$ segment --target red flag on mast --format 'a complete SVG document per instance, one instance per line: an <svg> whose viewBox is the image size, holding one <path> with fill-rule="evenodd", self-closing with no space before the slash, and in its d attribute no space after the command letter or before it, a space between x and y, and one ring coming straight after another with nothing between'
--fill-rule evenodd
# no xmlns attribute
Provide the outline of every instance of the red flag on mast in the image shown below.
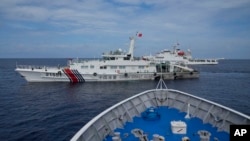
<svg viewBox="0 0 250 141"><path fill-rule="evenodd" d="M137 34L137 37L142 37L142 33L137 32L136 36Z"/></svg>

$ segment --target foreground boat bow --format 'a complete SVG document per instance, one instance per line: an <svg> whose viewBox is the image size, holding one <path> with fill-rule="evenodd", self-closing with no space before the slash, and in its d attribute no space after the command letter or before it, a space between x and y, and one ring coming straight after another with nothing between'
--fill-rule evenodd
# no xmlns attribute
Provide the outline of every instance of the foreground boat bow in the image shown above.
<svg viewBox="0 0 250 141"><path fill-rule="evenodd" d="M229 127L233 124L250 124L250 117L234 110L211 101L176 90L170 89L153 89L140 93L118 103L104 111L94 118L75 134L71 141L100 141L104 140L113 141L123 141L136 140L145 141L149 140L158 141L169 140L167 141L176 140L180 140L184 141L193 140L198 140L202 138L208 139L212 138L215 140L229 140ZM146 112L151 115L146 118L152 118L150 121L144 118ZM154 120L153 117L157 117Z"/></svg>

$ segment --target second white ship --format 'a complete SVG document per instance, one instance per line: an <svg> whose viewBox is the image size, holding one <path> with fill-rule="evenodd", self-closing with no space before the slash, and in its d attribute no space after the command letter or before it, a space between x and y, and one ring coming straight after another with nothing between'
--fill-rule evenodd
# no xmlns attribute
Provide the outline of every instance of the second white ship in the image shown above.
<svg viewBox="0 0 250 141"><path fill-rule="evenodd" d="M153 61L157 63L162 62L169 61L174 63L178 62L182 62L188 65L216 65L220 62L217 61L224 58L212 59L196 59L192 57L190 49L186 52L177 48L179 45L179 43L177 43L177 44L173 46L173 50L172 51L165 49L162 51L153 56L154 55L144 56L143 55L143 59L148 60L149 60Z"/></svg>

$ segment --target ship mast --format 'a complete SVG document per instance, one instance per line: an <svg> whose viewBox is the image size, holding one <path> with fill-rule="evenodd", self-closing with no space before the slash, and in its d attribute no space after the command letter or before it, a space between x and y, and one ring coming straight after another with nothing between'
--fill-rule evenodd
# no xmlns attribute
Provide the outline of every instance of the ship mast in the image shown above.
<svg viewBox="0 0 250 141"><path fill-rule="evenodd" d="M135 41L136 37L142 37L142 33L138 32L137 32L135 37L133 37L133 36L129 38L130 40L130 44L129 51L127 55L127 57L130 57L130 60L134 60L134 53Z"/></svg>
<svg viewBox="0 0 250 141"><path fill-rule="evenodd" d="M135 38L133 37L128 38L130 39L130 43L128 55L130 58L130 60L133 60L134 58L134 50Z"/></svg>

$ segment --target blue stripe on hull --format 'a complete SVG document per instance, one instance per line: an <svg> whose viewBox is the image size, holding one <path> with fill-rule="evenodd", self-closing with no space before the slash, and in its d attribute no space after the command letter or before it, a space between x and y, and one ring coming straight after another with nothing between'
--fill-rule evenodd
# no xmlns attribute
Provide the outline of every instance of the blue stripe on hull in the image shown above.
<svg viewBox="0 0 250 141"><path fill-rule="evenodd" d="M70 82L75 83L80 83L85 82L85 80L80 73L76 70L72 70L68 68L67 69L63 69L63 71L70 81Z"/></svg>
<svg viewBox="0 0 250 141"><path fill-rule="evenodd" d="M78 82L85 82L85 80L82 76L78 71L79 70L72 70L72 71L78 79Z"/></svg>

